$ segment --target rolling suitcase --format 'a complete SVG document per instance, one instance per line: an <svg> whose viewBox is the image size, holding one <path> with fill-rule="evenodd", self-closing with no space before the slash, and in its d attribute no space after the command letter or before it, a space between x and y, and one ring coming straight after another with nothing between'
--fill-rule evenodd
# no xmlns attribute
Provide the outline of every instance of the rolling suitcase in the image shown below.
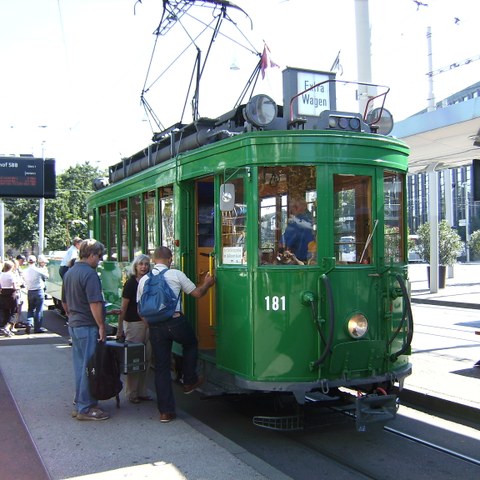
<svg viewBox="0 0 480 480"><path fill-rule="evenodd" d="M107 340L106 345L110 348L114 349L119 359L121 373L125 374L145 371L146 367L145 350L145 345L142 343L136 343L118 342L115 340Z"/></svg>

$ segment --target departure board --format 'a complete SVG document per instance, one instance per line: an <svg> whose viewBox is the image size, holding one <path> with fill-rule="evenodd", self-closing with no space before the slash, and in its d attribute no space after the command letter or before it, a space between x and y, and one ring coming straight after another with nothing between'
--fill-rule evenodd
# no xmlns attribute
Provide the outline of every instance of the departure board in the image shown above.
<svg viewBox="0 0 480 480"><path fill-rule="evenodd" d="M45 174L45 163L49 164L52 160L48 161L40 158L28 157L12 157L0 156L0 197L17 197L21 198L28 197L39 198L43 197L52 198L51 194L45 196L45 185L46 181ZM47 178L47 183L50 183Z"/></svg>

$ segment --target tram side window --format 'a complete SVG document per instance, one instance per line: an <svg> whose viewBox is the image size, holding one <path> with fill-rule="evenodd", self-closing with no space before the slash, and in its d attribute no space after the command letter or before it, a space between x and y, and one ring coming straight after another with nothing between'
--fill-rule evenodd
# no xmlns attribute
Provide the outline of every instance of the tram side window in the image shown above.
<svg viewBox="0 0 480 480"><path fill-rule="evenodd" d="M117 247L118 243L117 232L117 222L116 203L108 204L108 210L109 216L108 214L109 234L109 244L108 259L117 261Z"/></svg>
<svg viewBox="0 0 480 480"><path fill-rule="evenodd" d="M156 196L154 191L144 193L144 222L146 246L146 250L148 255L152 255L157 245L157 234L155 216L155 208Z"/></svg>
<svg viewBox="0 0 480 480"><path fill-rule="evenodd" d="M316 213L317 194L316 189L316 172L315 167L303 166L299 167L287 166L263 167L259 169L258 185L259 189L259 264L264 265L272 264L287 265L311 265L317 262L317 236Z"/></svg>
<svg viewBox="0 0 480 480"><path fill-rule="evenodd" d="M246 216L247 208L244 196L244 183L242 178L230 179L229 183L234 184L235 198L233 209L229 211L222 211L222 260L223 264L232 264L237 265L242 264L246 264Z"/></svg>
<svg viewBox="0 0 480 480"><path fill-rule="evenodd" d="M385 171L384 176L384 221L385 261L388 262L391 260L398 262L404 260L402 237L404 239L403 230L404 226L403 215L403 180L404 176L398 173Z"/></svg>
<svg viewBox="0 0 480 480"><path fill-rule="evenodd" d="M124 262L128 261L128 214L128 207L127 200L121 200L119 203L119 209L120 231L120 254L118 260Z"/></svg>
<svg viewBox="0 0 480 480"><path fill-rule="evenodd" d="M132 259L136 256L142 253L141 234L141 205L140 196L134 196L130 198L130 220L131 238L132 244L130 250L130 258Z"/></svg>
<svg viewBox="0 0 480 480"><path fill-rule="evenodd" d="M372 264L372 246L373 228L371 211L372 207L372 180L370 176L352 175L340 175L334 175L334 252L337 264L356 263Z"/></svg>
<svg viewBox="0 0 480 480"><path fill-rule="evenodd" d="M161 222L161 245L168 247L173 252L175 251L174 246L174 212L173 191L173 187L164 187L160 189L159 195Z"/></svg>

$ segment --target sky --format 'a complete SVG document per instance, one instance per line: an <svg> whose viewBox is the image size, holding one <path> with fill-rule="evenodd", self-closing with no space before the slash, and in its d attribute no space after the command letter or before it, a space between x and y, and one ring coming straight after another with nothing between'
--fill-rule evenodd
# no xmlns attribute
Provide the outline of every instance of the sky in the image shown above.
<svg viewBox="0 0 480 480"><path fill-rule="evenodd" d="M151 142L152 128L140 99L142 92L163 125L167 127L181 120L186 88L192 72L195 49L190 49L181 61L175 62L169 74L161 75L166 64L174 61L179 51L188 45L185 31L177 24L167 35L158 38L154 56L155 31L161 18L162 0L0 0L0 57L2 65L0 80L0 154L32 154L56 159L57 173L85 160L103 169L146 147ZM341 79L358 81L355 24L355 0L230 0L247 13L229 7L227 12L233 23L224 23L226 35L217 37L204 73L199 106L201 116L215 117L230 110L258 60L255 52L262 52L264 41L269 45L272 60L281 67L268 69L264 80L259 80L255 92L268 94L281 104L281 72L286 66L328 71L340 51ZM435 97L438 101L480 80L480 54L476 33L480 4L479 0L369 0L372 82L391 87L385 104L397 122L427 107L428 83L427 27L431 26L433 71L446 70L433 76ZM195 31L194 22L184 16L184 26L191 36ZM228 40L248 37L247 49ZM198 17L211 18L211 11L197 7ZM186 124L191 121L191 110L188 103L183 120ZM203 59L208 47L201 45ZM239 70L230 69L234 63Z"/></svg>

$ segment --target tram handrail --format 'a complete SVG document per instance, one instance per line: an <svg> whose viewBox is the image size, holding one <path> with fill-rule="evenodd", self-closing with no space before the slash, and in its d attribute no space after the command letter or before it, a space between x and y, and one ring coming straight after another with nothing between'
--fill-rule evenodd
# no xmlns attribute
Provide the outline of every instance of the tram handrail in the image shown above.
<svg viewBox="0 0 480 480"><path fill-rule="evenodd" d="M377 95L370 97L369 98L365 106L365 110L362 114L362 118L366 119L369 109L370 105L374 100L383 96L382 103L380 108L382 113L383 112L386 96L389 92L390 88L384 85L375 84L368 82L351 81L334 79L329 79L319 82L300 92L291 97L289 108L290 112L290 122L294 121L294 110L293 105L296 100L301 96L309 91L318 87L326 83L333 83L352 84L362 86L367 86L382 88L386 89L386 91ZM378 119L372 123L378 122ZM380 112L379 118L381 116Z"/></svg>
<svg viewBox="0 0 480 480"><path fill-rule="evenodd" d="M327 295L327 302L329 306L329 324L330 328L329 335L328 339L325 345L325 348L320 358L312 363L312 367L317 367L324 362L327 355L331 353L331 348L333 343L334 335L334 330L335 310L334 305L333 294L330 280L324 273L321 277L323 283L324 283ZM319 331L322 338L323 338L323 334ZM316 327L319 329L318 322Z"/></svg>
<svg viewBox="0 0 480 480"><path fill-rule="evenodd" d="M397 360L399 356L405 353L410 346L413 338L413 316L410 299L408 293L403 277L397 273L396 278L400 286L404 300L405 306L401 321L399 326L395 332L393 336L388 343L388 345L391 345L393 341L398 335L402 329L405 322L406 315L408 317L408 325L407 338L404 344L401 349L397 352L390 355L390 360L393 362Z"/></svg>
<svg viewBox="0 0 480 480"><path fill-rule="evenodd" d="M212 327L213 325L213 293L211 287L209 290L209 326ZM209 256L209 273L212 277L213 267L213 256L211 253Z"/></svg>

